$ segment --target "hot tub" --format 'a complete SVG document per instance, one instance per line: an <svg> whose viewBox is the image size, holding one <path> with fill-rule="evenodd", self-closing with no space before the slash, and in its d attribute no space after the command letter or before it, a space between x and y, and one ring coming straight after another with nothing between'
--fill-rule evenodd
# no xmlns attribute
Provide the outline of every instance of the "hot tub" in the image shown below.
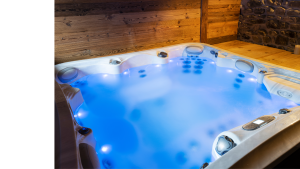
<svg viewBox="0 0 300 169"><path fill-rule="evenodd" d="M281 131L298 122L300 118L300 92L300 72L234 54L203 43L188 43L156 49L106 57L76 61L55 65L55 75L56 81L61 87L68 102L75 125L74 130L79 131L83 126L91 130L91 139L85 139L79 134L78 143L87 142L95 149L102 169L120 168L125 169L142 168L180 168L199 169L206 161L211 166L217 166L230 167L262 143L270 139ZM257 140L248 148L243 148L242 153L229 161L224 158L229 158L231 151L236 150L244 142L248 141L262 133L266 137ZM221 153L217 147L221 145L222 138L232 143L232 147ZM245 127L247 123L251 125L256 124L256 129L249 130ZM270 133L270 126L277 125ZM264 120L265 116L273 120Z"/></svg>

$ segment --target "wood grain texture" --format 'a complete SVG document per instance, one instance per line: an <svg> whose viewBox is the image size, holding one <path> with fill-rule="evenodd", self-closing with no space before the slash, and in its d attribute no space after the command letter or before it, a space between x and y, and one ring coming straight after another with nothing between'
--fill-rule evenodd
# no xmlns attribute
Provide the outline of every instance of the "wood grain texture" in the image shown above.
<svg viewBox="0 0 300 169"><path fill-rule="evenodd" d="M183 9L200 9L200 0L197 1L193 0L168 0L160 1L156 0L138 1L126 1L122 0L117 2L112 1L104 3L100 1L93 3L73 3L55 4L55 17L64 16L75 16L94 15L105 14L126 13L140 12L155 11L176 10Z"/></svg>
<svg viewBox="0 0 300 169"><path fill-rule="evenodd" d="M202 1L201 8L201 33L200 37L201 39L201 43L207 43L207 36L208 20L208 0L200 0Z"/></svg>
<svg viewBox="0 0 300 169"><path fill-rule="evenodd" d="M200 42L200 11L201 1L197 0L174 0L158 1L114 0L110 1L106 0L90 0L86 1L80 0L57 0L55 6L55 64L70 61L84 59L131 52L167 46L181 43L192 42Z"/></svg>
<svg viewBox="0 0 300 169"><path fill-rule="evenodd" d="M241 0L209 0L208 3L208 15L207 36L207 42L211 44L219 43L232 40L236 40L237 38L236 34L237 34L238 23L240 12L240 8Z"/></svg>
<svg viewBox="0 0 300 169"><path fill-rule="evenodd" d="M212 38L208 39L208 42L206 43L211 44L216 44L229 41L235 40L237 39L237 35L235 33L234 35L222 36L214 38Z"/></svg>
<svg viewBox="0 0 300 169"><path fill-rule="evenodd" d="M274 64L298 70L300 70L300 55L296 55L290 52L283 50L275 48L259 45L241 41L237 40L226 42L225 42L214 45L214 46L239 54L256 59Z"/></svg>

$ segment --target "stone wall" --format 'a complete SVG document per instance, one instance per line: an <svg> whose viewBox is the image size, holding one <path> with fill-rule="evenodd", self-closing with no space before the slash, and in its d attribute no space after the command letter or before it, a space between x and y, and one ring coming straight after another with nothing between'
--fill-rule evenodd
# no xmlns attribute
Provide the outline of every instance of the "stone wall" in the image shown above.
<svg viewBox="0 0 300 169"><path fill-rule="evenodd" d="M241 5L241 14L239 20L238 39L244 41L286 50L291 52L294 51L295 45L300 43L300 0L242 0Z"/></svg>

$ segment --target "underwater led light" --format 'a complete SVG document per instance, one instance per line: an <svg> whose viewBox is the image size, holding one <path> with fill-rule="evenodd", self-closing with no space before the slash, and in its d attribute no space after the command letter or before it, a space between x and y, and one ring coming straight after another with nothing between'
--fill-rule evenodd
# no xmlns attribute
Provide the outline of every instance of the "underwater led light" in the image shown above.
<svg viewBox="0 0 300 169"><path fill-rule="evenodd" d="M156 67L160 67L160 65L156 65Z"/></svg>
<svg viewBox="0 0 300 169"><path fill-rule="evenodd" d="M122 73L125 75L129 73L127 72Z"/></svg>
<svg viewBox="0 0 300 169"><path fill-rule="evenodd" d="M109 75L105 74L104 73L103 77L107 77Z"/></svg>
<svg viewBox="0 0 300 169"><path fill-rule="evenodd" d="M227 70L227 72L232 73L234 71L230 70Z"/></svg>
<svg viewBox="0 0 300 169"><path fill-rule="evenodd" d="M169 60L169 62L173 62L173 60Z"/></svg>
<svg viewBox="0 0 300 169"><path fill-rule="evenodd" d="M78 113L78 117L79 117L83 114L80 113Z"/></svg>
<svg viewBox="0 0 300 169"><path fill-rule="evenodd" d="M210 62L211 64L215 64L215 62Z"/></svg>
<svg viewBox="0 0 300 169"><path fill-rule="evenodd" d="M110 152L111 148L111 146L107 145L103 145L101 148L101 152L106 153Z"/></svg>
<svg viewBox="0 0 300 169"><path fill-rule="evenodd" d="M258 81L254 78L249 78L248 80L253 82Z"/></svg>

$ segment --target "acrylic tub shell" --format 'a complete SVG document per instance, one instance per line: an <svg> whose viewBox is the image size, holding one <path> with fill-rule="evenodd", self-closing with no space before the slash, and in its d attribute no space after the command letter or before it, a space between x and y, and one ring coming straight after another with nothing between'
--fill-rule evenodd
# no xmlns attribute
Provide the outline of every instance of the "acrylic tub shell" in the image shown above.
<svg viewBox="0 0 300 169"><path fill-rule="evenodd" d="M285 96L293 102L300 103L300 72L295 70L271 64L228 52L206 44L200 43L186 43L184 44L176 45L162 48L113 56L76 61L59 64L55 66L55 79L60 86L64 93L72 112L75 112L80 105L84 103L84 100L79 89L71 87L70 84L83 77L92 74L104 73L115 74L119 74L130 68L151 64L167 64L171 58L181 57L187 46L204 47L203 54L213 60L217 66L246 71L257 78L259 83L263 83L269 92L278 95L282 97ZM224 162L225 169L236 162L253 148L258 147L257 143L270 139L281 129L289 127L291 121L295 122L299 121L299 107L296 108L294 108L295 113L278 118L278 123L282 126L274 126L275 122L259 130L271 132L266 135L257 142L249 144L253 147L245 148L237 148L237 146L223 156L227 158L220 158L207 168L221 167ZM256 138L258 134L250 135L234 129L220 134L225 134L232 137L239 145L247 146L250 136ZM93 147L95 144L93 136L83 136L77 135L78 143L87 143ZM59 80L59 72L68 67L72 71L65 75L63 79L72 79L67 82ZM161 58L157 56L161 52L169 53L167 58ZM122 63L116 65L110 64L111 60L117 60ZM267 73L263 75L259 73L260 69L266 71ZM218 53L218 57L215 57L213 53ZM239 149L241 149L241 152L235 152ZM289 122L289 124L284 123L284 121ZM229 158L229 154L234 154ZM275 127L272 132L272 126ZM79 129L77 125L76 131ZM284 152L287 148L285 146ZM211 53L212 49L214 52Z"/></svg>

